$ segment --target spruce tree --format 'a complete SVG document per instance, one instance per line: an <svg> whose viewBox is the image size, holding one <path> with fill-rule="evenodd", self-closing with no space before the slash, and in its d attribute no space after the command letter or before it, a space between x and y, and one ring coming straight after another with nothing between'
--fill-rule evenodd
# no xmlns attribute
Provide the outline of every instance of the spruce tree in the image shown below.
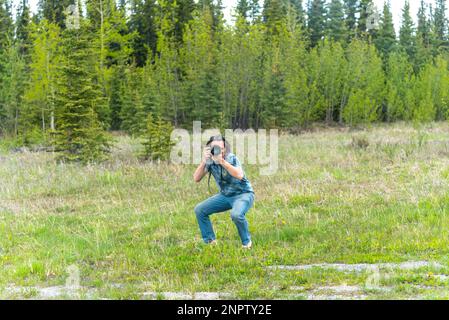
<svg viewBox="0 0 449 320"><path fill-rule="evenodd" d="M320 42L322 41L324 34L326 23L325 24L326 19L326 15L325 0L312 0L308 9L308 31L310 35L310 42L312 47L316 46Z"/></svg>
<svg viewBox="0 0 449 320"><path fill-rule="evenodd" d="M286 15L287 11L287 7L286 3L282 0L265 0L264 3L262 15L263 17L263 21L267 28L269 33L275 35L279 33L279 29L281 26L282 22Z"/></svg>
<svg viewBox="0 0 449 320"><path fill-rule="evenodd" d="M156 14L159 9L154 0L131 0L131 14L129 22L129 29L131 33L135 33L132 46L134 62L140 67L144 66L148 58L148 54L154 55L156 53L157 43L157 36L158 30L156 18Z"/></svg>
<svg viewBox="0 0 449 320"><path fill-rule="evenodd" d="M410 12L410 4L407 0L402 11L402 22L401 24L399 42L401 47L408 55L410 60L414 60L416 52L416 40L414 23L411 17Z"/></svg>
<svg viewBox="0 0 449 320"><path fill-rule="evenodd" d="M431 29L430 20L428 16L428 8L424 0L421 0L421 4L418 13L418 22L416 36L416 42L417 46L416 48L415 71L417 74L421 70L424 65L428 63L432 56Z"/></svg>
<svg viewBox="0 0 449 320"><path fill-rule="evenodd" d="M38 15L40 19L44 18L51 22L58 24L63 30L66 26L66 16L65 12L69 6L77 3L77 0L39 0L38 5L38 11L39 9Z"/></svg>
<svg viewBox="0 0 449 320"><path fill-rule="evenodd" d="M344 18L344 8L341 0L332 0L329 5L328 13L327 26L326 34L331 40L340 42L348 40L348 32Z"/></svg>
<svg viewBox="0 0 449 320"><path fill-rule="evenodd" d="M357 31L357 12L358 8L357 6L358 0L344 0L344 1L345 23L348 31L348 41L351 41L354 36L356 35Z"/></svg>
<svg viewBox="0 0 449 320"><path fill-rule="evenodd" d="M448 46L448 22L446 14L447 11L446 0L436 0L436 5L433 18L434 40L434 45L436 49L442 49L446 50Z"/></svg>
<svg viewBox="0 0 449 320"><path fill-rule="evenodd" d="M240 0L237 2L236 11L237 15L244 18L245 20L248 18L250 9L250 4L248 0Z"/></svg>
<svg viewBox="0 0 449 320"><path fill-rule="evenodd" d="M109 150L110 142L103 130L96 111L96 106L104 104L101 88L95 80L94 68L95 56L92 46L92 36L84 20L79 29L66 29L62 34L62 58L59 67L59 80L56 98L56 128L54 134L54 146L59 155L59 159L66 161L72 161L85 163L104 160Z"/></svg>
<svg viewBox="0 0 449 320"><path fill-rule="evenodd" d="M293 8L296 15L297 23L302 29L305 29L306 25L306 21L305 14L303 6L303 1L301 0L289 0L290 2L290 4Z"/></svg>
<svg viewBox="0 0 449 320"><path fill-rule="evenodd" d="M393 17L391 11L391 7L390 2L385 2L381 19L380 24L378 35L375 41L376 48L382 56L385 64L387 63L390 53L394 51L397 43L396 35L393 22Z"/></svg>
<svg viewBox="0 0 449 320"><path fill-rule="evenodd" d="M358 23L358 35L363 38L371 41L376 39L380 17L379 13L377 12L377 8L372 0L360 0L358 7L359 18Z"/></svg>

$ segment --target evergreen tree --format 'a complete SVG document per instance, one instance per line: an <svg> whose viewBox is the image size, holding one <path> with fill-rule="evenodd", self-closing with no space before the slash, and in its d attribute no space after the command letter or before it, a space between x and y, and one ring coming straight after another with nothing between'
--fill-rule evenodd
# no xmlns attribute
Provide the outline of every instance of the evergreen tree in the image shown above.
<svg viewBox="0 0 449 320"><path fill-rule="evenodd" d="M80 29L66 29L62 34L62 58L59 67L59 80L56 98L56 129L54 133L54 145L60 159L85 163L104 160L109 150L110 142L103 130L96 111L96 106L104 104L100 87L95 80L94 67L95 55L91 44L93 40L84 21Z"/></svg>
<svg viewBox="0 0 449 320"><path fill-rule="evenodd" d="M136 33L132 45L134 62L140 67L144 66L148 58L148 54L154 55L156 53L157 43L157 35L158 31L156 17L156 13L159 9L154 0L131 0L131 14L129 24L129 29L131 33Z"/></svg>
<svg viewBox="0 0 449 320"><path fill-rule="evenodd" d="M301 28L305 29L306 25L306 21L305 14L303 6L303 1L301 0L288 0L290 1L290 5L293 7L295 14L297 22L297 23Z"/></svg>
<svg viewBox="0 0 449 320"><path fill-rule="evenodd" d="M410 5L408 1L406 1L404 7L402 11L402 21L400 31L400 40L399 42L401 47L408 55L411 60L415 60L416 48L416 42L414 22L413 21L410 14Z"/></svg>
<svg viewBox="0 0 449 320"><path fill-rule="evenodd" d="M117 112L117 116L113 117L114 121L120 122L120 128L125 131L134 136L141 136L145 133L146 127L146 119L149 111L145 109L144 98L144 91L145 89L143 73L144 68L138 68L132 67L125 70L125 80L118 94L113 95L122 101L118 101L122 106L118 109L113 108L113 112ZM119 84L119 82L114 82L115 84ZM149 69L151 66L147 66Z"/></svg>
<svg viewBox="0 0 449 320"><path fill-rule="evenodd" d="M75 4L78 2L75 0L39 0L38 4L39 16L42 20L44 18L51 22L53 22L59 25L59 27L64 29L66 26L66 15L65 13L68 7L73 4Z"/></svg>
<svg viewBox="0 0 449 320"><path fill-rule="evenodd" d="M240 0L237 2L236 11L237 15L244 18L245 20L248 18L250 9L250 4L248 0Z"/></svg>
<svg viewBox="0 0 449 320"><path fill-rule="evenodd" d="M269 33L275 35L279 33L279 29L281 28L282 22L285 17L287 12L287 8L286 3L282 0L265 0L264 3L262 15L263 17L263 21L265 24Z"/></svg>
<svg viewBox="0 0 449 320"><path fill-rule="evenodd" d="M436 0L436 6L433 17L434 38L434 44L435 48L440 49L445 49L448 45L448 34L447 36L448 28L448 22L446 14L447 10L446 4L446 0Z"/></svg>
<svg viewBox="0 0 449 320"><path fill-rule="evenodd" d="M390 2L385 2L381 19L380 23L380 27L377 38L376 37L375 44L377 49L383 57L385 64L388 60L388 55L395 49L397 41L396 39L396 35L393 22L393 17L391 11Z"/></svg>
<svg viewBox="0 0 449 320"><path fill-rule="evenodd" d="M344 18L344 8L341 0L331 0L328 11L327 27L327 31L326 33L329 38L334 41L346 41L348 38L348 33L346 25Z"/></svg>
<svg viewBox="0 0 449 320"><path fill-rule="evenodd" d="M250 2L249 7L250 5L249 17L251 21L253 24L257 22L260 18L260 12L261 8L259 2L259 0L250 0Z"/></svg>
<svg viewBox="0 0 449 320"><path fill-rule="evenodd" d="M312 47L316 46L323 39L325 28L326 15L325 0L312 0L309 7L308 12L308 31L310 35L310 41Z"/></svg>
<svg viewBox="0 0 449 320"><path fill-rule="evenodd" d="M357 6L358 0L344 0L344 1L345 23L348 31L348 41L351 41L353 37L357 34L357 14L358 8Z"/></svg>
<svg viewBox="0 0 449 320"><path fill-rule="evenodd" d="M22 0L20 5L18 11L16 22L16 39L18 43L19 47L19 51L22 56L28 58L29 56L29 52L31 45L31 41L29 27L31 21L29 5L27 0Z"/></svg>
<svg viewBox="0 0 449 320"><path fill-rule="evenodd" d="M377 31L379 28L380 16L375 5L374 6L373 0L360 0L358 7L359 18L358 23L358 35L363 38L367 39L369 41L375 40L377 35Z"/></svg>
<svg viewBox="0 0 449 320"><path fill-rule="evenodd" d="M171 149L174 144L171 140L171 134L174 128L170 122L165 121L159 117L154 117L150 112L147 117L146 128L144 136L145 140L143 144L144 146L144 151L142 155L145 160L166 160L169 158Z"/></svg>
<svg viewBox="0 0 449 320"><path fill-rule="evenodd" d="M418 21L416 39L416 51L415 68L415 72L418 73L424 65L428 63L431 58L432 54L432 44L431 28L430 21L427 15L428 11L427 5L425 4L424 0L421 0L421 4L418 13Z"/></svg>
<svg viewBox="0 0 449 320"><path fill-rule="evenodd" d="M3 51L4 60L2 66L3 73L0 74L0 133L10 135L17 137L19 133L19 121L22 111L22 103L23 93L27 77L26 68L26 64L20 53L20 47L10 39L5 45L4 52Z"/></svg>

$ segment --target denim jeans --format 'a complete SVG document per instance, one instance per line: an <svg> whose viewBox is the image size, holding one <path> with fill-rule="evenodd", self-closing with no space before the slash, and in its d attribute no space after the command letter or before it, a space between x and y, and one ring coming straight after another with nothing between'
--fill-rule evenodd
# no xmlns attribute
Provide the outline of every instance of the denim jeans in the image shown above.
<svg viewBox="0 0 449 320"><path fill-rule="evenodd" d="M226 211L231 209L231 217L236 226L243 245L247 245L251 241L246 214L253 205L254 201L254 193L245 193L230 197L219 194L215 195L199 204L195 208L195 212L204 242L208 243L216 239L210 219L210 215Z"/></svg>

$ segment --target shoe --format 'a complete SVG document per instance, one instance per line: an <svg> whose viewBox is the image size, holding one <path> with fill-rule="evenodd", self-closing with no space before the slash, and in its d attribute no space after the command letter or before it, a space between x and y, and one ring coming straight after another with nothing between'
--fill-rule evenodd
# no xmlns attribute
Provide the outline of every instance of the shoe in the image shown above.
<svg viewBox="0 0 449 320"><path fill-rule="evenodd" d="M252 241L251 241L246 245L242 245L242 248L245 249L251 249L252 247Z"/></svg>
<svg viewBox="0 0 449 320"><path fill-rule="evenodd" d="M209 242L208 245L214 246L218 245L218 244L217 240L213 240Z"/></svg>

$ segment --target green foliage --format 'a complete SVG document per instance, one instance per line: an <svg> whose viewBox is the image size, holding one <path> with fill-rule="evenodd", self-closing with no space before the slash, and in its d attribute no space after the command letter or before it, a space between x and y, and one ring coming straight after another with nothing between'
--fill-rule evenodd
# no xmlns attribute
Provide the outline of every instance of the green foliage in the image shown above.
<svg viewBox="0 0 449 320"><path fill-rule="evenodd" d="M78 50L75 41L69 41L63 11L71 2L81 5L81 1L40 0L38 14L32 17L26 1L20 3L16 18L12 20L11 1L0 0L0 134L12 136L26 144L41 140L48 141L49 132L69 132L70 121L84 130L82 136L96 135L95 131L87 132L84 128L100 125L100 130L123 130L137 137L146 133L148 113L165 119L177 127L191 127L192 121L201 120L204 127L255 129L263 127L291 128L308 126L315 122L337 123L355 126L378 121L428 121L448 119L448 30L445 15L446 1L437 0L433 11L423 0L419 9L416 29L407 1L403 9L402 25L397 40L389 2L385 3L378 30L367 28L367 19L372 17L371 0L310 0L305 15L302 0L265 0L262 13L256 0L238 1L235 24L224 24L220 2L184 0L120 0L88 0L85 7L86 17L81 17L84 30L72 37L84 43ZM73 150L67 137L59 141L58 148ZM70 59L79 59L77 64L67 65Z"/></svg>
<svg viewBox="0 0 449 320"><path fill-rule="evenodd" d="M393 17L391 10L391 6L389 2L385 2L381 19L380 24L380 28L377 36L375 42L376 47L380 53L384 60L384 62L388 61L388 57L391 52L394 51L396 44L396 33L394 28Z"/></svg>
<svg viewBox="0 0 449 320"><path fill-rule="evenodd" d="M414 82L413 69L413 65L409 62L407 54L403 52L395 52L389 57L387 69L387 94L386 98L387 116L387 121L410 120L412 117L412 110L414 102L414 97L413 86Z"/></svg>
<svg viewBox="0 0 449 320"><path fill-rule="evenodd" d="M171 141L171 134L174 128L169 122L165 121L159 117L154 117L150 112L147 117L146 130L143 136L145 140L143 144L144 146L144 151L142 157L147 160L166 160L169 158L171 149L175 143Z"/></svg>
<svg viewBox="0 0 449 320"><path fill-rule="evenodd" d="M332 39L334 41L338 41L342 42L348 40L348 31L347 26L345 22L344 7L341 0L331 0L329 7L328 17L327 24L327 29L326 33L328 38Z"/></svg>
<svg viewBox="0 0 449 320"><path fill-rule="evenodd" d="M348 60L352 62L348 66L347 81L344 89L347 102L347 106L343 108L341 116L344 121L350 125L354 125L362 123L369 123L378 120L380 116L380 108L384 95L384 83L385 79L382 67L382 62L375 48L359 40L354 40L348 48Z"/></svg>
<svg viewBox="0 0 449 320"><path fill-rule="evenodd" d="M63 57L59 66L59 79L56 95L56 127L54 133L54 146L61 160L86 163L105 160L110 146L110 140L103 131L101 123L98 118L97 107L104 104L100 85L95 81L94 66L94 52L90 46L91 39L87 31L87 27L83 24L79 30L64 30L63 35Z"/></svg>

